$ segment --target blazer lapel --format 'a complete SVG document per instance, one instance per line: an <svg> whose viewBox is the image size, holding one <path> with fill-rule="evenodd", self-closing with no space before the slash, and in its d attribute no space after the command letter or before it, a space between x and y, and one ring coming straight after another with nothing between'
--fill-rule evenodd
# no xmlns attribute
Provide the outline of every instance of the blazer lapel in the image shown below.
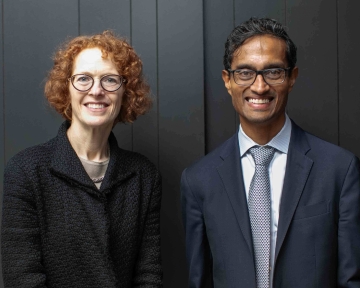
<svg viewBox="0 0 360 288"><path fill-rule="evenodd" d="M277 235L277 239L275 253L275 261L277 259L293 216L296 209L302 193L314 162L305 154L311 149L306 139L305 132L292 121L292 133L290 142L285 176L280 207L279 218L279 223Z"/></svg>
<svg viewBox="0 0 360 288"><path fill-rule="evenodd" d="M230 137L228 144L219 156L223 159L223 163L217 167L218 172L223 182L228 197L231 203L236 218L246 242L252 254L253 253L253 249L251 231L246 197L241 166L238 138L236 133L231 139Z"/></svg>

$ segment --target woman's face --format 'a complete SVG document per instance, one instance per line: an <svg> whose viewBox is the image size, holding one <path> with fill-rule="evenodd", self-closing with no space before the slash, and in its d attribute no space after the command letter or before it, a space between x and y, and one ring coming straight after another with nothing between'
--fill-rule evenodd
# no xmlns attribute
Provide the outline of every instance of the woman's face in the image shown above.
<svg viewBox="0 0 360 288"><path fill-rule="evenodd" d="M72 75L81 74L85 74L92 77L94 79L94 83L90 90L85 92L77 91L69 81L69 88L71 100L72 114L72 125L78 125L85 129L92 128L112 128L114 122L120 111L124 89L123 84L117 91L111 92L104 90L100 84L100 80L103 76L113 74L117 75L119 74L113 62L108 58L103 59L101 50L98 48L88 48L80 52L74 61L74 66ZM79 81L83 81L82 77Z"/></svg>

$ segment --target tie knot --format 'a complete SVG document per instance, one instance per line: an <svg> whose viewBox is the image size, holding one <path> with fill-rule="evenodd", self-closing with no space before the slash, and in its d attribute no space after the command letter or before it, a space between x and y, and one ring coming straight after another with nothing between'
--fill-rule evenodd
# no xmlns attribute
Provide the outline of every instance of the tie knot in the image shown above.
<svg viewBox="0 0 360 288"><path fill-rule="evenodd" d="M268 166L270 163L273 157L275 150L273 147L267 146L255 146L249 149L249 150L254 160L256 166L257 165Z"/></svg>

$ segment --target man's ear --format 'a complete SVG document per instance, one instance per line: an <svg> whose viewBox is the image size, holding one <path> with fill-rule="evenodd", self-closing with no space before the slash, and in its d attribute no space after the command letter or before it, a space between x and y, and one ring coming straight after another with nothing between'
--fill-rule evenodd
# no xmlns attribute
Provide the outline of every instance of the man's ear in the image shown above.
<svg viewBox="0 0 360 288"><path fill-rule="evenodd" d="M222 70L222 78L224 82L225 86L228 91L229 94L231 94L230 91L231 87L230 74L227 70Z"/></svg>
<svg viewBox="0 0 360 288"><path fill-rule="evenodd" d="M289 81L289 92L291 91L295 83L298 76L298 74L299 70L297 66L296 66L292 69Z"/></svg>

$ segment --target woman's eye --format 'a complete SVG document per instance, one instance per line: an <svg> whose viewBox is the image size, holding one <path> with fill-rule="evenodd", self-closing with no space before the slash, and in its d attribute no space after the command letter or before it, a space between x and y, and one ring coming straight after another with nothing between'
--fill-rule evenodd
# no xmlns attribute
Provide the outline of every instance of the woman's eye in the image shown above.
<svg viewBox="0 0 360 288"><path fill-rule="evenodd" d="M119 79L118 79L114 77L107 77L103 79L103 82L109 84L117 84L119 83Z"/></svg>
<svg viewBox="0 0 360 288"><path fill-rule="evenodd" d="M91 78L87 76L81 76L77 78L76 81L81 82L87 82L91 81Z"/></svg>

